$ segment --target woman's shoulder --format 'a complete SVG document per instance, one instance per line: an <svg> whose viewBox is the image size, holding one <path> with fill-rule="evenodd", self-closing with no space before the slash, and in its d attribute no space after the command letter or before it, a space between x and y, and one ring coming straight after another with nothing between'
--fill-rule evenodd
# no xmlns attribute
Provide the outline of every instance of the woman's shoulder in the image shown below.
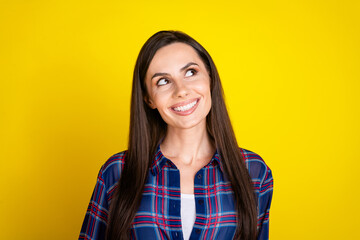
<svg viewBox="0 0 360 240"><path fill-rule="evenodd" d="M102 169L104 172L111 168L116 167L122 166L124 165L127 153L127 150L126 150L119 152L115 154L114 154L108 158L106 162L103 164Z"/></svg>
<svg viewBox="0 0 360 240"><path fill-rule="evenodd" d="M265 162L261 156L256 153L246 149L242 148L240 148L241 153L244 159L246 166L248 169L251 178L254 180L262 182L263 181L270 175L271 175L271 171L269 167Z"/></svg>
<svg viewBox="0 0 360 240"><path fill-rule="evenodd" d="M124 166L127 153L127 150L111 155L102 166L99 173L99 177L107 186L111 186L117 183L119 179Z"/></svg>

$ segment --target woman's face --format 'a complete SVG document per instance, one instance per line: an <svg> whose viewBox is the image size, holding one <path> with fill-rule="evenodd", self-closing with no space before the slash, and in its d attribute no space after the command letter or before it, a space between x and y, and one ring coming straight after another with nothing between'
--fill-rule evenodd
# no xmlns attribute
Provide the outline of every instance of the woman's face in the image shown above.
<svg viewBox="0 0 360 240"><path fill-rule="evenodd" d="M158 110L163 120L171 127L184 129L185 128L191 128L200 124L206 125L206 117L210 110L211 106L210 78L206 68L203 62L194 49L189 45L182 43L174 43L159 49L154 56L150 64L145 77L146 85L148 93L146 100L150 107Z"/></svg>

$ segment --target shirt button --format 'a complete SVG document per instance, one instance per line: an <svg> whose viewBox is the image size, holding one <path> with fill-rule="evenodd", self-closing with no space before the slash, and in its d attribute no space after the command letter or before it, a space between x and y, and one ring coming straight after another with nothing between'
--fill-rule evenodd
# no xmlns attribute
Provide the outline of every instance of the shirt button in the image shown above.
<svg viewBox="0 0 360 240"><path fill-rule="evenodd" d="M198 234L200 234L201 230L199 229L195 229L195 233Z"/></svg>
<svg viewBox="0 0 360 240"><path fill-rule="evenodd" d="M204 200L198 200L198 202L201 206L202 205L204 204Z"/></svg>
<svg viewBox="0 0 360 240"><path fill-rule="evenodd" d="M178 232L175 232L175 236L177 239L179 235Z"/></svg>
<svg viewBox="0 0 360 240"><path fill-rule="evenodd" d="M201 179L202 175L200 174L198 174L197 177L199 179Z"/></svg>

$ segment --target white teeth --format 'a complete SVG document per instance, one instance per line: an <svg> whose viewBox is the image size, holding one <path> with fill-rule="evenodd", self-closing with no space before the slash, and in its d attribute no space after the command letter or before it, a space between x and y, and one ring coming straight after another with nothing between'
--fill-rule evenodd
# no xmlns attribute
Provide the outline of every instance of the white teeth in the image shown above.
<svg viewBox="0 0 360 240"><path fill-rule="evenodd" d="M186 111L192 108L197 102L197 100L184 106L182 106L174 108L175 111Z"/></svg>

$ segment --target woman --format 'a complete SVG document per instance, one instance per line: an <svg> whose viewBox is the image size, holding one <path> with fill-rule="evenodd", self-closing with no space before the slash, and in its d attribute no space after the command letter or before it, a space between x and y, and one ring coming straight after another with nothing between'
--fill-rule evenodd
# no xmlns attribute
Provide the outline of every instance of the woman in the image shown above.
<svg viewBox="0 0 360 240"><path fill-rule="evenodd" d="M139 54L134 71L131 104L131 117L128 150L113 155L101 168L80 234L79 239L255 239L268 239L268 217L272 194L272 177L270 169L257 154L238 147L225 105L219 75L209 54L199 43L184 33L175 31L162 31L153 35L144 45Z"/></svg>

